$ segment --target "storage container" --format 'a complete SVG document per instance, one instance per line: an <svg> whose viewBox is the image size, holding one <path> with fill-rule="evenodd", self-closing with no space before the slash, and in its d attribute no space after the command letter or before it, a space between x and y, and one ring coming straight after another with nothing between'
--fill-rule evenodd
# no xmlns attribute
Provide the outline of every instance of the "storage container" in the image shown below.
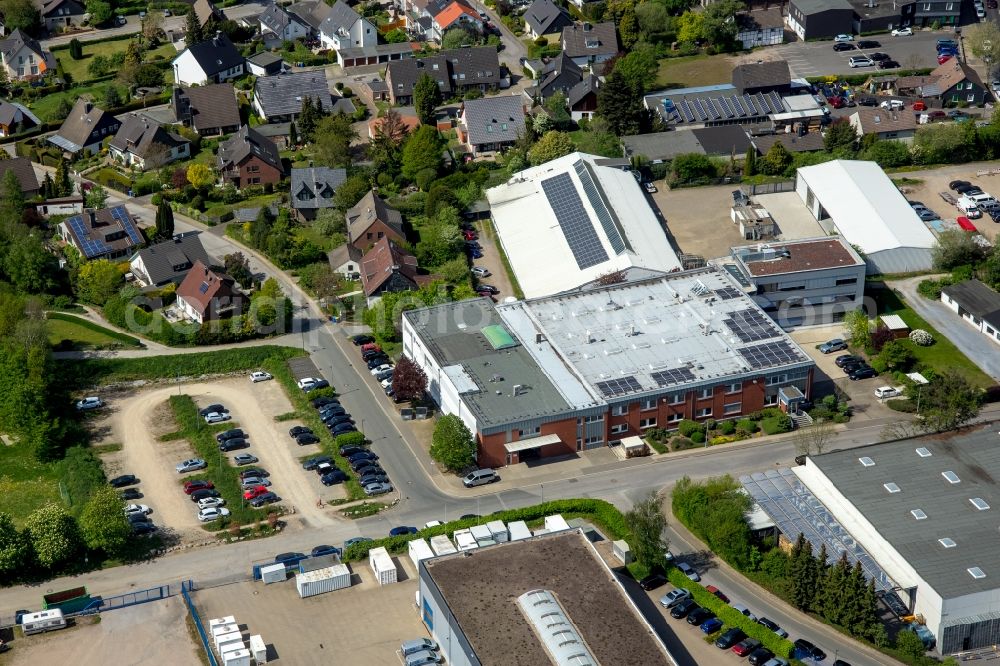
<svg viewBox="0 0 1000 666"><path fill-rule="evenodd" d="M544 522L545 527L549 532L553 532L570 529L569 525L563 517L559 514L545 517Z"/></svg>
<svg viewBox="0 0 1000 666"><path fill-rule="evenodd" d="M267 662L267 652L266 645L260 635L251 635L249 643L249 650L254 661L258 664L262 664Z"/></svg>
<svg viewBox="0 0 1000 666"><path fill-rule="evenodd" d="M617 540L613 542L613 554L624 564L630 564L633 560L632 552L628 543L623 540Z"/></svg>
<svg viewBox="0 0 1000 666"><path fill-rule="evenodd" d="M234 616L224 616L226 617L211 619L209 621L209 632L214 635L213 631L214 627L221 625L237 624Z"/></svg>
<svg viewBox="0 0 1000 666"><path fill-rule="evenodd" d="M242 635L241 631L238 630L223 634L217 634L214 639L216 649L219 650L221 645L237 640L242 641Z"/></svg>
<svg viewBox="0 0 1000 666"><path fill-rule="evenodd" d="M486 525L471 526L470 531L472 535L476 540L477 544L481 547L495 544L496 542L493 538L492 533Z"/></svg>
<svg viewBox="0 0 1000 666"><path fill-rule="evenodd" d="M457 549L447 535L438 535L430 538L430 546L435 555L439 556L457 552Z"/></svg>
<svg viewBox="0 0 1000 666"><path fill-rule="evenodd" d="M510 540L513 541L529 538L532 536L531 532L524 521L513 521L508 524Z"/></svg>
<svg viewBox="0 0 1000 666"><path fill-rule="evenodd" d="M234 632L239 631L238 625L234 622L231 624L227 624L215 625L211 630L213 639L218 636Z"/></svg>
<svg viewBox="0 0 1000 666"><path fill-rule="evenodd" d="M419 572L419 561L434 557L433 551L423 538L420 538L409 541L408 546L408 554L413 564L416 571Z"/></svg>
<svg viewBox="0 0 1000 666"><path fill-rule="evenodd" d="M384 547L380 547L369 550L369 564L380 585L392 584L397 582L397 570L390 556Z"/></svg>
<svg viewBox="0 0 1000 666"><path fill-rule="evenodd" d="M486 527L490 530L493 540L498 543L506 542L510 540L508 529L501 520L495 520L487 523Z"/></svg>
<svg viewBox="0 0 1000 666"><path fill-rule="evenodd" d="M469 529L464 529L455 531L454 534L455 543L459 551L464 551L474 549L479 547L475 538Z"/></svg>
<svg viewBox="0 0 1000 666"><path fill-rule="evenodd" d="M350 586L350 573L346 565L337 565L296 575L296 587L300 597L303 598L348 587Z"/></svg>
<svg viewBox="0 0 1000 666"><path fill-rule="evenodd" d="M217 650L220 656L224 656L228 652L245 649L246 646L240 634L234 638L220 642L217 648Z"/></svg>
<svg viewBox="0 0 1000 666"><path fill-rule="evenodd" d="M250 666L251 662L251 654L247 649L242 649L226 653L223 657L222 666Z"/></svg>
<svg viewBox="0 0 1000 666"><path fill-rule="evenodd" d="M265 584L285 581L287 578L286 566L280 562L260 568L261 578Z"/></svg>

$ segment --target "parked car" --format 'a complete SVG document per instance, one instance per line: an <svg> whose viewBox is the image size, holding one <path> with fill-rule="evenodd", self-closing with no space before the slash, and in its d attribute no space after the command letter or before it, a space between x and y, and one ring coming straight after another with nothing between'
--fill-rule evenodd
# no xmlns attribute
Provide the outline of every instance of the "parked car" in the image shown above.
<svg viewBox="0 0 1000 666"><path fill-rule="evenodd" d="M297 386L304 391L318 382L321 381L321 378L306 377L301 379L297 381Z"/></svg>
<svg viewBox="0 0 1000 666"><path fill-rule="evenodd" d="M361 536L357 537L354 537L345 541L344 544L344 551L351 546L360 543L365 543L373 541L373 539L366 537Z"/></svg>
<svg viewBox="0 0 1000 666"><path fill-rule="evenodd" d="M251 454L246 453L242 454L239 454L233 457L233 463L238 466L241 466L255 463L259 461L257 457Z"/></svg>
<svg viewBox="0 0 1000 666"><path fill-rule="evenodd" d="M214 488L214 484L210 481L206 480L191 480L193 481L188 481L183 484L183 491L189 495L201 489L210 489Z"/></svg>
<svg viewBox="0 0 1000 666"><path fill-rule="evenodd" d="M229 411L224 405L216 403L217 404L212 404L200 410L199 411L199 415L203 417L214 412L221 413L229 413Z"/></svg>
<svg viewBox="0 0 1000 666"><path fill-rule="evenodd" d="M745 605L739 604L731 604L732 608L750 619L751 621L756 622L758 617L753 613Z"/></svg>
<svg viewBox="0 0 1000 666"><path fill-rule="evenodd" d="M331 427L330 430L331 434L336 437L337 435L344 434L352 432L357 432L357 428L355 427L353 423L347 422L343 422Z"/></svg>
<svg viewBox="0 0 1000 666"><path fill-rule="evenodd" d="M241 487L245 490L254 487L261 486L268 487L272 484L269 480L262 477L246 477L241 480Z"/></svg>
<svg viewBox="0 0 1000 666"><path fill-rule="evenodd" d="M811 658L818 661L823 661L826 657L826 653L821 649L805 639L799 639L794 642L795 653L794 657L799 659L806 658Z"/></svg>
<svg viewBox="0 0 1000 666"><path fill-rule="evenodd" d="M691 592L684 588L679 588L669 592L661 597L659 600L660 605L667 609L671 608L681 601L691 597Z"/></svg>
<svg viewBox="0 0 1000 666"><path fill-rule="evenodd" d="M676 563L676 567L689 579L695 582L701 581L700 576L690 565L680 562Z"/></svg>
<svg viewBox="0 0 1000 666"><path fill-rule="evenodd" d="M142 493L136 488L127 488L120 493L119 494L121 499L126 501L129 500L139 499L139 498L143 497Z"/></svg>
<svg viewBox="0 0 1000 666"><path fill-rule="evenodd" d="M687 623L695 626L699 626L709 619L715 617L715 613L705 608L697 608L689 613L686 619Z"/></svg>
<svg viewBox="0 0 1000 666"><path fill-rule="evenodd" d="M286 553L281 553L275 556L274 562L284 564L287 566L294 566L303 560L308 558L305 554L300 552L284 552Z"/></svg>
<svg viewBox="0 0 1000 666"><path fill-rule="evenodd" d="M836 357L835 362L836 366L841 368L848 364L855 363L863 363L865 360L858 356L847 354L849 355L843 355Z"/></svg>
<svg viewBox="0 0 1000 666"><path fill-rule="evenodd" d="M322 484L328 486L343 482L349 479L349 477L346 473L339 469L335 469L322 475L320 478Z"/></svg>
<svg viewBox="0 0 1000 666"><path fill-rule="evenodd" d="M145 523L150 522L150 518L146 515L141 513L134 513L132 514L126 514L126 518L129 523L133 525L140 523Z"/></svg>
<svg viewBox="0 0 1000 666"><path fill-rule="evenodd" d="M245 490L242 497L246 500L251 500L264 494L270 491L264 486L260 485L252 487Z"/></svg>
<svg viewBox="0 0 1000 666"><path fill-rule="evenodd" d="M94 396L89 396L77 401L76 405L76 409L80 411L85 411L97 409L104 406L104 402L100 397Z"/></svg>
<svg viewBox="0 0 1000 666"><path fill-rule="evenodd" d="M217 445L220 452L227 452L248 447L249 445L246 439L235 438L231 439L227 439Z"/></svg>
<svg viewBox="0 0 1000 666"><path fill-rule="evenodd" d="M359 334L361 335L356 335L351 338L352 343L356 346L360 346L366 344L375 343L375 338L369 335L363 334Z"/></svg>
<svg viewBox="0 0 1000 666"><path fill-rule="evenodd" d="M324 406L331 404L340 404L338 399L333 397L321 396L323 397L316 398L311 401L312 406L318 409Z"/></svg>
<svg viewBox="0 0 1000 666"><path fill-rule="evenodd" d="M304 392L309 393L320 389L329 387L330 385L328 381L324 379L320 379L320 380L304 388Z"/></svg>
<svg viewBox="0 0 1000 666"><path fill-rule="evenodd" d="M271 380L273 379L273 376L269 373L262 371L254 371L256 372L251 372L250 377L252 383L256 383Z"/></svg>
<svg viewBox="0 0 1000 666"><path fill-rule="evenodd" d="M706 634L711 634L719 630L724 626L724 622L716 617L707 620L703 623L700 626L701 631Z"/></svg>
<svg viewBox="0 0 1000 666"><path fill-rule="evenodd" d="M198 510L198 520L202 522L209 522L216 519L230 515L230 513L228 509L220 507L209 507Z"/></svg>
<svg viewBox="0 0 1000 666"><path fill-rule="evenodd" d="M714 585L707 585L705 588L706 590L727 604L730 601L727 595L726 595Z"/></svg>
<svg viewBox="0 0 1000 666"><path fill-rule="evenodd" d="M833 50L837 52L855 50L855 46L850 43L835 43L833 46Z"/></svg>
<svg viewBox="0 0 1000 666"><path fill-rule="evenodd" d="M319 443L321 439L311 432L304 434L295 437L295 441L297 445L302 446Z"/></svg>
<svg viewBox="0 0 1000 666"><path fill-rule="evenodd" d="M197 506L201 509L207 508L220 507L225 504L225 500L220 497L211 497L207 498L203 498L197 502Z"/></svg>
<svg viewBox="0 0 1000 666"><path fill-rule="evenodd" d="M907 36L913 36L913 31L911 27L904 27L906 28L893 29L890 34L894 37Z"/></svg>
<svg viewBox="0 0 1000 666"><path fill-rule="evenodd" d="M919 218L923 221L929 221L939 219L939 216L935 212L928 209L925 209L916 211Z"/></svg>
<svg viewBox="0 0 1000 666"><path fill-rule="evenodd" d="M417 652L405 657L405 666L426 666L426 665L439 663L442 661L442 657L436 652L426 650L424 651Z"/></svg>
<svg viewBox="0 0 1000 666"><path fill-rule="evenodd" d="M346 413L346 409L342 405L338 404L329 404L331 405L326 405L319 410L318 412L321 419L325 416L330 415L338 415Z"/></svg>
<svg viewBox="0 0 1000 666"><path fill-rule="evenodd" d="M138 479L133 475L127 474L110 479L109 484L115 488L121 488L138 483Z"/></svg>
<svg viewBox="0 0 1000 666"><path fill-rule="evenodd" d="M877 41L873 40L859 40L857 43L857 47L860 49L865 49L880 48L881 44Z"/></svg>
<svg viewBox="0 0 1000 666"><path fill-rule="evenodd" d="M666 577L661 573L654 573L645 577L639 581L639 584L642 589L647 591L655 589L664 585L667 581Z"/></svg>
<svg viewBox="0 0 1000 666"><path fill-rule="evenodd" d="M737 628L731 628L722 634L715 642L715 646L721 649L729 649L736 644L746 638L745 632Z"/></svg>
<svg viewBox="0 0 1000 666"><path fill-rule="evenodd" d="M480 278L490 277L492 274L488 269L484 267L477 266L472 268L472 273L475 277Z"/></svg>
<svg viewBox="0 0 1000 666"><path fill-rule="evenodd" d="M698 604L692 599L684 599L672 608L670 612L670 616L675 619L684 619L693 611L699 608Z"/></svg>
<svg viewBox="0 0 1000 666"><path fill-rule="evenodd" d="M782 629L779 625L765 617L761 617L756 621L761 625L783 638L787 638L788 633Z"/></svg>
<svg viewBox="0 0 1000 666"><path fill-rule="evenodd" d="M301 425L297 425L289 429L289 435L294 438L299 435L308 433L312 433L311 428Z"/></svg>
<svg viewBox="0 0 1000 666"><path fill-rule="evenodd" d="M378 460L380 456L369 450L363 449L344 456L351 462L364 459L374 460Z"/></svg>
<svg viewBox="0 0 1000 666"><path fill-rule="evenodd" d="M389 483L390 480L387 474L382 470L365 470L365 472L360 475L359 482L362 487L374 483Z"/></svg>
<svg viewBox="0 0 1000 666"><path fill-rule="evenodd" d="M854 381L876 377L879 373L870 366L864 366L856 369L848 375L851 380Z"/></svg>
<svg viewBox="0 0 1000 666"><path fill-rule="evenodd" d="M896 388L888 386L882 386L874 389L874 394L876 398L882 400L894 397L899 395L900 393Z"/></svg>
<svg viewBox="0 0 1000 666"><path fill-rule="evenodd" d="M763 647L758 647L749 654L748 663L752 666L762 666L774 656L774 653L768 649Z"/></svg>
<svg viewBox="0 0 1000 666"><path fill-rule="evenodd" d="M418 531L416 527L410 526L398 526L390 529L389 534L391 536L403 536L412 534L416 534Z"/></svg>
<svg viewBox="0 0 1000 666"><path fill-rule="evenodd" d="M971 183L969 181L961 180L954 180L950 181L948 185L951 190L957 191L959 187L966 186L971 186Z"/></svg>
<svg viewBox="0 0 1000 666"><path fill-rule="evenodd" d="M405 657L418 652L430 650L431 651L436 651L438 647L437 643L431 639L427 638L419 638L402 643L400 651L403 656Z"/></svg>
<svg viewBox="0 0 1000 666"><path fill-rule="evenodd" d="M853 42L853 36L846 34L839 34L834 37L834 43L838 43Z"/></svg>
<svg viewBox="0 0 1000 666"><path fill-rule="evenodd" d="M270 476L269 472L262 468L258 467L254 468L249 468L240 472L239 477L241 480L246 478L253 477L259 477L264 478Z"/></svg>
<svg viewBox="0 0 1000 666"><path fill-rule="evenodd" d="M131 524L132 533L135 535L148 535L158 530L157 526L150 522L139 522Z"/></svg>
<svg viewBox="0 0 1000 666"><path fill-rule="evenodd" d="M216 435L216 441L221 442L227 439L238 438L244 439L248 438L247 434L239 428L231 429L221 432Z"/></svg>
<svg viewBox="0 0 1000 666"><path fill-rule="evenodd" d="M153 511L147 505L141 504L127 504L124 509L126 515L131 515L136 514L147 515Z"/></svg>
<svg viewBox="0 0 1000 666"><path fill-rule="evenodd" d="M374 483L363 487L365 494L369 496L384 494L392 491L392 486L388 483Z"/></svg>
<svg viewBox="0 0 1000 666"><path fill-rule="evenodd" d="M732 647L732 652L741 657L745 657L761 646L761 642L755 639L747 638Z"/></svg>
<svg viewBox="0 0 1000 666"><path fill-rule="evenodd" d="M196 503L203 499L211 497L219 497L220 493L215 489L202 488L191 493L190 496L191 501Z"/></svg>
<svg viewBox="0 0 1000 666"><path fill-rule="evenodd" d="M866 56L854 56L849 59L849 66L852 68L865 67L869 67L874 66L874 62Z"/></svg>
<svg viewBox="0 0 1000 666"><path fill-rule="evenodd" d="M644 182L644 187L647 193L651 193L649 194L655 193L658 191L655 185L651 182L646 182L645 184Z"/></svg>
<svg viewBox="0 0 1000 666"><path fill-rule="evenodd" d="M492 294L499 294L500 290L496 287L492 285L486 284L479 284L476 290L486 291Z"/></svg>
<svg viewBox="0 0 1000 666"><path fill-rule="evenodd" d="M380 349L372 349L362 353L362 359L366 362L374 358L379 357L384 357L388 358L387 354Z"/></svg>
<svg viewBox="0 0 1000 666"><path fill-rule="evenodd" d="M319 557L334 554L339 556L343 553L341 549L330 545L320 545L313 548L310 553L310 557Z"/></svg>
<svg viewBox="0 0 1000 666"><path fill-rule="evenodd" d="M206 424L211 424L218 423L230 420L231 418L230 414L222 412L213 412L208 414L204 418Z"/></svg>
<svg viewBox="0 0 1000 666"><path fill-rule="evenodd" d="M820 351L825 354L829 354L838 351L844 350L848 348L847 344L843 339L834 338L818 346Z"/></svg>
<svg viewBox="0 0 1000 666"><path fill-rule="evenodd" d="M354 421L349 415L343 414L324 421L325 424L331 431L338 426L344 424L349 424L353 425Z"/></svg>
<svg viewBox="0 0 1000 666"><path fill-rule="evenodd" d="M883 52L875 52L867 55L872 60L878 63L892 59L889 55Z"/></svg>
<svg viewBox="0 0 1000 666"><path fill-rule="evenodd" d="M267 492L253 499L249 502L252 507L259 508L267 504L280 501L280 497L273 492Z"/></svg>
<svg viewBox="0 0 1000 666"><path fill-rule="evenodd" d="M369 473L384 473L384 471L376 461L368 460L360 460L350 464L351 469L357 474L362 475Z"/></svg>

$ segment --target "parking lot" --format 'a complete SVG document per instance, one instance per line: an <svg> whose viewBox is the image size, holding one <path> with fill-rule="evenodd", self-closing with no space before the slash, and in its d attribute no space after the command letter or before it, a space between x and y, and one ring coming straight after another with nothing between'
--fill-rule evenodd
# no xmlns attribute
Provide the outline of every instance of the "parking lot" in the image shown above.
<svg viewBox="0 0 1000 666"><path fill-rule="evenodd" d="M945 220L953 220L962 213L955 206L948 203L939 195L946 191L957 198L957 194L949 189L949 182L956 180L965 180L996 197L1000 196L1000 175L977 176L977 171L986 168L980 165L980 169L966 165L953 167L948 167L932 171L910 173L906 175L913 179L923 181L916 184L904 184L900 186L908 200L921 202ZM978 219L970 220L977 230L992 243L996 242L1000 224L994 223L987 214Z"/></svg>
<svg viewBox="0 0 1000 666"><path fill-rule="evenodd" d="M952 39L956 35L950 30L931 31L918 29L911 37L893 37L889 34L880 34L865 38L879 42L879 48L834 52L832 40L802 42L796 41L762 51L766 59L782 59L787 61L793 77L808 77L837 74L852 75L871 73L876 76L881 72L876 67L850 68L849 58L877 51L886 53L899 64L901 69L937 68L935 42L942 38Z"/></svg>
<svg viewBox="0 0 1000 666"><path fill-rule="evenodd" d="M269 661L300 665L350 664L354 666L384 666L401 663L396 651L404 640L429 636L420 620L415 603L417 582L411 562L405 557L394 558L401 582L379 587L365 561L351 564L353 587L302 599L298 596L293 577L284 582L266 585L258 581L228 585L196 591L194 600L204 624L213 618L234 615L245 635L260 634L269 649Z"/></svg>
<svg viewBox="0 0 1000 666"><path fill-rule="evenodd" d="M143 496L135 501L152 507L152 521L180 540L198 540L207 537L197 518L197 509L180 487L185 476L175 472L175 464L196 456L189 443L183 440L160 441L160 437L177 429L167 401L171 395L182 393L191 396L199 407L221 402L231 411L230 427L240 427L249 434L249 448L219 454L231 458L240 453L250 453L259 458L258 464L270 473L271 489L281 497L281 504L296 513L288 524L307 527L332 525L335 521L316 504L319 497L326 501L343 495L339 486L323 487L314 473L303 470L298 458L317 450L315 446L297 446L288 434L288 429L298 423L294 420L277 423L273 417L292 411L292 407L279 383L270 381L253 384L245 377L235 377L215 382L202 382L143 391L129 398L110 401L109 415L97 427L107 432L106 441L122 443L122 450L104 457L108 477L120 474L133 474L139 478L138 488Z"/></svg>
<svg viewBox="0 0 1000 666"><path fill-rule="evenodd" d="M659 186L657 193L651 195L659 209L680 252L702 256L707 259L728 256L730 247L746 243L742 238L738 226L730 220L730 210L732 203L732 191L738 189L738 185L671 189Z"/></svg>

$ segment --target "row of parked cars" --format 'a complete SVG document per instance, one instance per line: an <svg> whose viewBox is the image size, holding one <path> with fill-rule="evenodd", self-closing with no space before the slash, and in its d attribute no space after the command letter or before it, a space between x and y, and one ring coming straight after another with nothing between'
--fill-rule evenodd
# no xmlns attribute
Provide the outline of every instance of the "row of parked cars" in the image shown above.
<svg viewBox="0 0 1000 666"><path fill-rule="evenodd" d="M153 512L146 504L132 504L132 500L142 499L143 495L139 489L135 487L139 483L139 479L131 474L125 474L113 478L108 482L112 487L121 489L120 496L124 503L124 511L134 535L140 535L151 534L158 529L148 516Z"/></svg>
<svg viewBox="0 0 1000 666"><path fill-rule="evenodd" d="M352 338L353 344L360 348L361 356L369 371L379 383L385 394L396 402L401 402L395 395L393 388L394 367L390 358L380 347L371 335L357 335Z"/></svg>
<svg viewBox="0 0 1000 666"><path fill-rule="evenodd" d="M1000 222L1000 201L976 185L964 180L954 180L949 183L950 189L961 195L956 205L961 210L969 217L974 219L986 214L995 222Z"/></svg>
<svg viewBox="0 0 1000 666"><path fill-rule="evenodd" d="M870 378L877 376L878 372L873 369L863 358L847 354L839 356L835 359L836 365L844 370L848 377L852 380L858 380ZM825 354L830 354L839 351L848 350L848 343L844 340L839 338L835 338L825 342L818 346L819 351Z"/></svg>

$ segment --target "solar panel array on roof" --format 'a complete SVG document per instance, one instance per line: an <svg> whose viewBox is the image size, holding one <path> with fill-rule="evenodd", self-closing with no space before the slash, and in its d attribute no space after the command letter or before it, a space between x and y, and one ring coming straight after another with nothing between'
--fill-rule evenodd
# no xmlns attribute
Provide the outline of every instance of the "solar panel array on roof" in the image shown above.
<svg viewBox="0 0 1000 666"><path fill-rule="evenodd" d="M897 586L874 560L799 479L790 469L784 468L739 477L741 483L753 499L771 518L786 537L794 541L800 533L813 545L814 553L818 553L821 544L826 544L829 564L835 563L844 552L852 566L856 561L860 561L867 577L874 580L878 590L890 590Z"/></svg>
<svg viewBox="0 0 1000 666"><path fill-rule="evenodd" d="M71 228L76 238L80 245L81 250L85 257L91 258L105 254L110 251L101 239L90 238L88 228L84 223L82 214L67 218L66 222Z"/></svg>
<svg viewBox="0 0 1000 666"><path fill-rule="evenodd" d="M780 333L767 317L757 310L749 309L743 309L732 313L722 321L742 342L747 343L775 337Z"/></svg>
<svg viewBox="0 0 1000 666"><path fill-rule="evenodd" d="M634 376L627 376L622 378L598 382L595 385L602 393L605 397L610 397L637 392L642 390L641 386Z"/></svg>
<svg viewBox="0 0 1000 666"><path fill-rule="evenodd" d="M782 340L738 349L737 351L752 368L757 369L772 367L789 363L801 362L806 360L799 352L786 341Z"/></svg>
<svg viewBox="0 0 1000 666"><path fill-rule="evenodd" d="M541 186L578 265L581 270L594 266L608 260L608 255L600 241L570 176L566 173L562 173L541 181Z"/></svg>
<svg viewBox="0 0 1000 666"><path fill-rule="evenodd" d="M693 381L696 377L688 367L680 367L651 373L651 377L660 387L664 387L689 381Z"/></svg>
<svg viewBox="0 0 1000 666"><path fill-rule="evenodd" d="M778 92L769 93L724 95L715 97L704 97L692 96L676 99L664 98L662 104L668 120L679 123L688 122L702 122L706 123L755 118L785 111L784 103Z"/></svg>
<svg viewBox="0 0 1000 666"><path fill-rule="evenodd" d="M114 218L121 223L124 229L132 242L138 245L143 242L138 230L132 222L132 220L123 206L118 206L111 209L111 213Z"/></svg>
<svg viewBox="0 0 1000 666"><path fill-rule="evenodd" d="M743 296L744 293L733 287L728 286L721 289L714 290L714 293L722 300L729 300Z"/></svg>
<svg viewBox="0 0 1000 666"><path fill-rule="evenodd" d="M596 185L587 163L582 160L578 160L574 164L575 171L580 179L585 193L591 205L594 209L614 252L620 254L625 251L626 246L618 227L615 222Z"/></svg>

